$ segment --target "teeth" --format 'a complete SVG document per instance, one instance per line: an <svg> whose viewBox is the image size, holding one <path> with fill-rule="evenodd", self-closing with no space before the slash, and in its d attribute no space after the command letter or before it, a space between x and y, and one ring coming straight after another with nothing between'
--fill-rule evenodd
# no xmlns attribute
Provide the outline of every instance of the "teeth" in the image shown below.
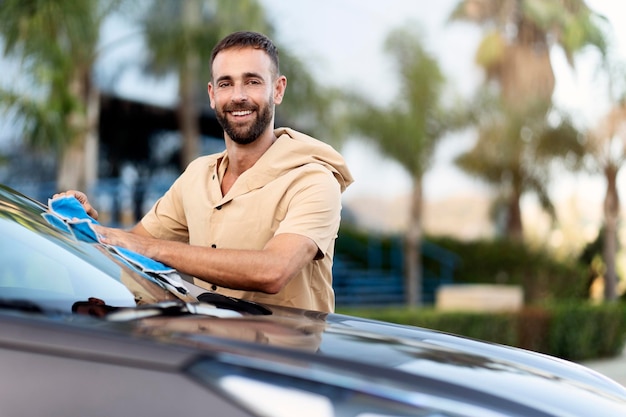
<svg viewBox="0 0 626 417"><path fill-rule="evenodd" d="M235 116L242 116L247 115L252 113L252 111L248 110L246 111L235 111L231 113Z"/></svg>

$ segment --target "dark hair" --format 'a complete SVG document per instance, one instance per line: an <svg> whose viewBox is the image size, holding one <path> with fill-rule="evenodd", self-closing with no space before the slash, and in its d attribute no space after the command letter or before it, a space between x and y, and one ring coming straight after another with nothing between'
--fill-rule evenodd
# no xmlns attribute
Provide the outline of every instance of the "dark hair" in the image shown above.
<svg viewBox="0 0 626 417"><path fill-rule="evenodd" d="M249 47L262 50L269 56L273 64L276 75L280 74L278 50L272 41L266 36L260 33L247 31L241 31L239 32L235 32L225 37L213 48L210 61L211 71L212 72L213 63L217 55L222 51L233 48L244 48Z"/></svg>

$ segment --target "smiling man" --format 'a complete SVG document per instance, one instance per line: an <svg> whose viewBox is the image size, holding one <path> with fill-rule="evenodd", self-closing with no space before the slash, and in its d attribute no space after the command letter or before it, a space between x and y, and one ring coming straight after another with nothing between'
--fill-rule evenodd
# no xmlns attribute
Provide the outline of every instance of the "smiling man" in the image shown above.
<svg viewBox="0 0 626 417"><path fill-rule="evenodd" d="M334 310L334 293L332 287L332 265L335 241L340 222L341 194L353 180L342 156L327 144L288 128L274 129L275 106L281 103L287 87L287 78L280 73L277 47L266 37L256 32L237 32L228 36L215 46L211 59L211 80L208 87L210 102L224 131L226 150L222 153L200 157L191 163L166 193L130 232L102 227L97 228L105 243L124 247L164 263L194 277L197 284L215 292L248 300L329 312ZM93 217L98 216L83 193L70 190Z"/></svg>

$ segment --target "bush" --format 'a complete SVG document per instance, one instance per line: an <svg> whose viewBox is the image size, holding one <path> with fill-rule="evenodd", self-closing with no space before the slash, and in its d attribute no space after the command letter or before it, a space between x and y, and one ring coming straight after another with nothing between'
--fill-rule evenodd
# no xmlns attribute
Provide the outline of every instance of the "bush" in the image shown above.
<svg viewBox="0 0 626 417"><path fill-rule="evenodd" d="M464 242L448 238L431 238L430 241L457 254L461 260L454 274L455 283L477 283L519 285L524 289L525 304L539 304L564 300L581 300L588 298L588 281L587 266L575 261L560 261L551 256L549 252L532 249L523 244L506 240L488 240Z"/></svg>
<svg viewBox="0 0 626 417"><path fill-rule="evenodd" d="M517 346L525 349L543 353L550 353L550 344L549 340L551 321L551 314L546 308L536 307L525 307L518 313L517 328Z"/></svg>
<svg viewBox="0 0 626 417"><path fill-rule="evenodd" d="M577 361L614 356L620 353L623 347L626 330L625 309L623 304L614 303L602 305L593 305L586 303L566 303L549 307L553 323L549 335L549 350L552 355Z"/></svg>

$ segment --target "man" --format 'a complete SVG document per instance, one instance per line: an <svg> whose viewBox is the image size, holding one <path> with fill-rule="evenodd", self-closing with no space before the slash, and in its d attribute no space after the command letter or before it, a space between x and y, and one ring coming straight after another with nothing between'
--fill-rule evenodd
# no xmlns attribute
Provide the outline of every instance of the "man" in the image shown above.
<svg viewBox="0 0 626 417"><path fill-rule="evenodd" d="M130 232L102 227L97 228L105 243L124 247L159 261L195 278L197 284L220 294L261 302L329 312L335 310L331 275L334 244L340 221L341 194L353 180L342 156L328 145L290 129L274 129L274 107L282 102L287 83L286 77L280 74L277 49L266 36L252 32L237 32L228 36L215 46L211 58L211 80L208 86L209 101L223 129L226 149L223 153L201 157L192 162L167 192ZM68 191L79 199L91 216L98 216L83 193Z"/></svg>

